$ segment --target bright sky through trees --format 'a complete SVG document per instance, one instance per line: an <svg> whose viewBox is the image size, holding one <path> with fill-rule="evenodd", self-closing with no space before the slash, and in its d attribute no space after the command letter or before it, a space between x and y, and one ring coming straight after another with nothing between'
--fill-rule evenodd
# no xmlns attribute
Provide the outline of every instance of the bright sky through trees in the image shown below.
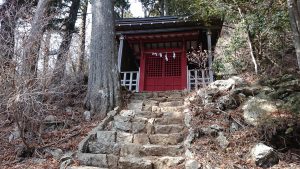
<svg viewBox="0 0 300 169"><path fill-rule="evenodd" d="M144 15L144 14L141 3L137 0L129 0L129 1L131 5L130 10L134 17L143 17Z"/></svg>

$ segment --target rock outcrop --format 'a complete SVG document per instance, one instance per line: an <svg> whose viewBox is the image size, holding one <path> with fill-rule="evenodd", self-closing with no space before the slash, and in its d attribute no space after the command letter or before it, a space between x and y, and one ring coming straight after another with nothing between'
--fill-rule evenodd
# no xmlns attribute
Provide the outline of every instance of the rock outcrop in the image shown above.
<svg viewBox="0 0 300 169"><path fill-rule="evenodd" d="M252 148L251 152L251 156L254 161L255 161L256 165L263 168L267 168L272 166L278 163L279 161L279 159L273 148L272 148L261 143L259 143Z"/></svg>

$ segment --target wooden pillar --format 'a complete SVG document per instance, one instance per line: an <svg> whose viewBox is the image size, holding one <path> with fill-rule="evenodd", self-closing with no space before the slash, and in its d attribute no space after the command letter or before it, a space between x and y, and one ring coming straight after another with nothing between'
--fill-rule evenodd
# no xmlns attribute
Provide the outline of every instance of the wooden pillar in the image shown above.
<svg viewBox="0 0 300 169"><path fill-rule="evenodd" d="M121 71L121 65L123 52L124 42L124 37L122 34L119 38L120 41L118 55L118 69L120 73Z"/></svg>
<svg viewBox="0 0 300 169"><path fill-rule="evenodd" d="M181 84L182 82L181 88L182 90L187 89L187 69L185 69L187 65L186 49L186 42L184 38L182 41L183 44L182 45L181 61L181 67L182 73L181 77L182 75Z"/></svg>
<svg viewBox="0 0 300 169"><path fill-rule="evenodd" d="M139 92L143 92L145 87L145 62L144 49L144 45L142 41L139 42L140 48L140 72L139 87Z"/></svg>
<svg viewBox="0 0 300 169"><path fill-rule="evenodd" d="M211 34L212 34L210 30L208 28L207 35L207 40L208 50L208 54L209 70L209 74L210 82L213 82L213 78L212 63L212 47L211 38Z"/></svg>

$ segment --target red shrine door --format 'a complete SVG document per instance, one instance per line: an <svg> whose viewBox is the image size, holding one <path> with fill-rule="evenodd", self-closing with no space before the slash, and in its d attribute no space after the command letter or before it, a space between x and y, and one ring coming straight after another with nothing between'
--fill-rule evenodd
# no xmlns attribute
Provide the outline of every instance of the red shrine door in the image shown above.
<svg viewBox="0 0 300 169"><path fill-rule="evenodd" d="M187 82L186 76L187 72L186 71L186 57L184 56L182 51L167 49L169 50L163 51L156 51L156 50L144 52L143 56L141 61L143 66L141 68L141 78L143 78L142 82L140 87L141 91L161 91L178 90L182 90L186 88L186 80Z"/></svg>

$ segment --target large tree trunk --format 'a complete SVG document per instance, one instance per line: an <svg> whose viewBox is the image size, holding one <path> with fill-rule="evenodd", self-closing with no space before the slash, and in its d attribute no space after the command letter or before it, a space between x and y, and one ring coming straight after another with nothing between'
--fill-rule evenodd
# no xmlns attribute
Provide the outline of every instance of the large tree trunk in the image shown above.
<svg viewBox="0 0 300 169"><path fill-rule="evenodd" d="M164 0L164 4L165 16L168 16L169 14L169 4L168 0Z"/></svg>
<svg viewBox="0 0 300 169"><path fill-rule="evenodd" d="M92 113L98 114L103 118L105 117L107 112L116 106L120 104L120 92L119 75L117 67L117 58L115 46L115 34L114 19L113 4L113 0L108 0L102 1L96 0L92 0L92 25L91 54L89 61L89 71L88 90L86 100L86 107L91 110Z"/></svg>
<svg viewBox="0 0 300 169"><path fill-rule="evenodd" d="M15 66L13 63L14 52L15 44L15 33L14 35L17 19L16 12L17 14L18 5L16 1L7 1L1 6L0 7L0 22L1 26L0 31L0 79L0 85L2 85L7 89L14 87L15 83L14 82ZM4 91L8 91L10 90L6 90Z"/></svg>
<svg viewBox="0 0 300 169"><path fill-rule="evenodd" d="M78 66L77 72L77 76L78 76L80 81L84 80L83 79L84 74L85 60L85 53L86 31L86 22L87 16L88 0L85 0L83 5L82 8L82 18L81 33L80 37L81 37L79 53Z"/></svg>
<svg viewBox="0 0 300 169"><path fill-rule="evenodd" d="M7 1L1 6L0 13L1 19L0 40L0 58L4 60L1 62L5 64L1 66L9 66L13 57L14 51L14 38L15 40L14 33L17 19L16 16L17 6L17 2L13 1Z"/></svg>
<svg viewBox="0 0 300 169"><path fill-rule="evenodd" d="M165 16L165 0L161 0L159 1L160 9L160 16Z"/></svg>
<svg viewBox="0 0 300 169"><path fill-rule="evenodd" d="M297 0L287 0L289 12L291 26L294 38L294 44L296 52L299 69L300 69L300 1L297 2Z"/></svg>
<svg viewBox="0 0 300 169"><path fill-rule="evenodd" d="M24 61L22 73L24 78L26 78L27 82L32 82L37 75L37 66L39 53L41 38L42 40L44 30L44 26L48 23L46 18L45 17L49 7L52 0L39 0L36 12L34 16L33 20L31 24L31 29L27 40L26 41L24 52Z"/></svg>
<svg viewBox="0 0 300 169"><path fill-rule="evenodd" d="M65 72L67 59L67 55L69 51L72 39L72 34L74 33L75 29L75 25L77 18L78 11L80 6L80 0L73 0L70 9L69 15L66 19L66 24L65 22L66 28L62 39L62 43L60 44L59 51L55 65L53 76L51 82L53 84L57 84L61 82L64 76Z"/></svg>
<svg viewBox="0 0 300 169"><path fill-rule="evenodd" d="M49 69L49 60L50 50L51 36L51 32L49 31L47 32L46 33L44 42L43 61L43 75L44 79L43 80L43 84L44 88L46 88L48 80L50 80L46 77L48 77Z"/></svg>

